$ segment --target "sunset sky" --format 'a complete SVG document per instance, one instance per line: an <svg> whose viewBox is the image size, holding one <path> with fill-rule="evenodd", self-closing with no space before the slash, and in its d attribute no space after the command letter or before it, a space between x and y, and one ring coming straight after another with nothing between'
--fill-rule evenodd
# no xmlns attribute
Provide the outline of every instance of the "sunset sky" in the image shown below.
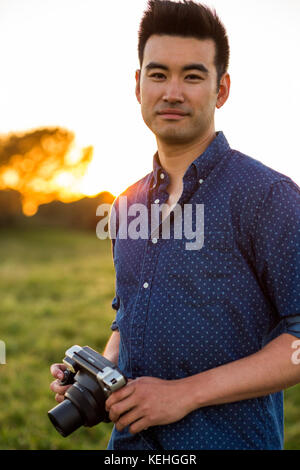
<svg viewBox="0 0 300 470"><path fill-rule="evenodd" d="M152 169L152 157L156 149L155 138L143 122L134 92L135 85L134 74L138 67L137 48L137 32L141 16L146 4L145 0L117 0L105 2L101 0L0 0L0 34L1 56L0 93L0 134L47 126L60 126L76 132L78 146L94 145L94 158L84 186L84 192L91 195L106 189L116 195ZM231 46L231 57L229 71L231 78L231 94L225 106L216 112L216 130L222 130L231 146L289 176L300 185L299 142L299 88L300 0L216 0L203 2L215 7L227 29Z"/></svg>

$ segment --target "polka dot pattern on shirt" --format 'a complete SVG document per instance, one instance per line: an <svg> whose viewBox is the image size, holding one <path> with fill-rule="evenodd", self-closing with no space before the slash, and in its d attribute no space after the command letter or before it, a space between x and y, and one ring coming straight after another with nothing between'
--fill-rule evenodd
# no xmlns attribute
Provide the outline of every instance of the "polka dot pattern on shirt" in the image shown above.
<svg viewBox="0 0 300 470"><path fill-rule="evenodd" d="M276 328L277 334L285 331L285 319L300 313L299 271L300 189L290 178L235 150L231 149L223 133L219 132L213 142L188 168L183 179L183 190L178 205L191 204L194 210L197 204L204 204L204 244L201 250L189 251L185 249L188 240L162 239L159 235L153 244L150 234L148 239L113 239L113 251L116 274L116 294L112 306L118 312L111 328L120 330L119 368L129 377L150 376L171 380L187 377L245 357L261 349L272 337ZM281 449L283 444L283 407L282 392L258 398L198 409L175 423L150 428L142 433L143 439L157 449ZM163 171L156 153L153 160L153 171L123 193L127 196L128 206L137 202L145 204L164 203L168 198L169 175ZM118 198L113 205L118 210ZM195 213L192 227L196 228Z"/></svg>

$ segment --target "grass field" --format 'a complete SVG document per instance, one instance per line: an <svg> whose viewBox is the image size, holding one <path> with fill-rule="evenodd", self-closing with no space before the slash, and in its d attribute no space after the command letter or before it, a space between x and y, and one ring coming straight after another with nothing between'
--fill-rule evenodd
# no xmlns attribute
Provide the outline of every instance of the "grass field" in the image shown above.
<svg viewBox="0 0 300 470"><path fill-rule="evenodd" d="M55 405L54 396L48 386L52 380L49 369L52 363L61 361L67 348L74 344L87 345L101 352L110 334L109 327L114 316L111 306L111 302L114 294L114 274L109 240L99 241L94 233L48 228L28 228L15 230L2 229L0 233L0 308L1 320L0 339L6 342L6 365L0 365L0 449L105 449L108 441L112 425L103 423L92 428L82 428L67 438L62 438L53 427L47 417L47 411ZM285 391L285 449L300 449L300 385Z"/></svg>

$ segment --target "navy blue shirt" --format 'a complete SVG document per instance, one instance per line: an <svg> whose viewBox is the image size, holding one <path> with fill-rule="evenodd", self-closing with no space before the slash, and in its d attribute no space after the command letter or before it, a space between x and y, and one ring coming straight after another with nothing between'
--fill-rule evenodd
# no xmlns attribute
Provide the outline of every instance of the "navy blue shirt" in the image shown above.
<svg viewBox="0 0 300 470"><path fill-rule="evenodd" d="M300 314L300 300L299 279L300 189L290 178L231 148L222 132L218 132L212 143L188 168L183 178L183 191L177 203L183 208L185 204L204 205L204 243L200 250L186 250L186 239L166 238L147 236L134 239L123 236L134 216L120 217L120 196L126 196L127 206L137 203L147 206L149 219L151 205L165 203L168 198L169 176L160 164L158 154L154 155L152 172L130 187L116 199L113 206L116 214L116 239L112 238L113 253L116 276L116 294L111 305L117 312L111 329L120 331L119 367L127 377L151 376L169 380L188 377L253 354L279 334L287 331L287 320ZM136 449L138 436L148 449L283 449L283 393L279 392L261 397L226 404L204 407L194 411L179 421L168 425L151 427L137 436L113 431L113 449ZM171 236L174 219L171 215Z"/></svg>

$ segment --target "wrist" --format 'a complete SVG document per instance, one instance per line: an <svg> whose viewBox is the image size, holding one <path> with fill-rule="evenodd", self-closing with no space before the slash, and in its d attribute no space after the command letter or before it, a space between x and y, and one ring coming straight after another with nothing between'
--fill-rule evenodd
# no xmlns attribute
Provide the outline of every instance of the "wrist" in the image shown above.
<svg viewBox="0 0 300 470"><path fill-rule="evenodd" d="M104 353L102 354L104 358L113 363L113 364L117 366L118 364L118 355L106 353Z"/></svg>
<svg viewBox="0 0 300 470"><path fill-rule="evenodd" d="M179 379L182 388L181 391L185 398L187 408L189 413L195 410L209 405L209 387L209 370L201 373L181 379Z"/></svg>

